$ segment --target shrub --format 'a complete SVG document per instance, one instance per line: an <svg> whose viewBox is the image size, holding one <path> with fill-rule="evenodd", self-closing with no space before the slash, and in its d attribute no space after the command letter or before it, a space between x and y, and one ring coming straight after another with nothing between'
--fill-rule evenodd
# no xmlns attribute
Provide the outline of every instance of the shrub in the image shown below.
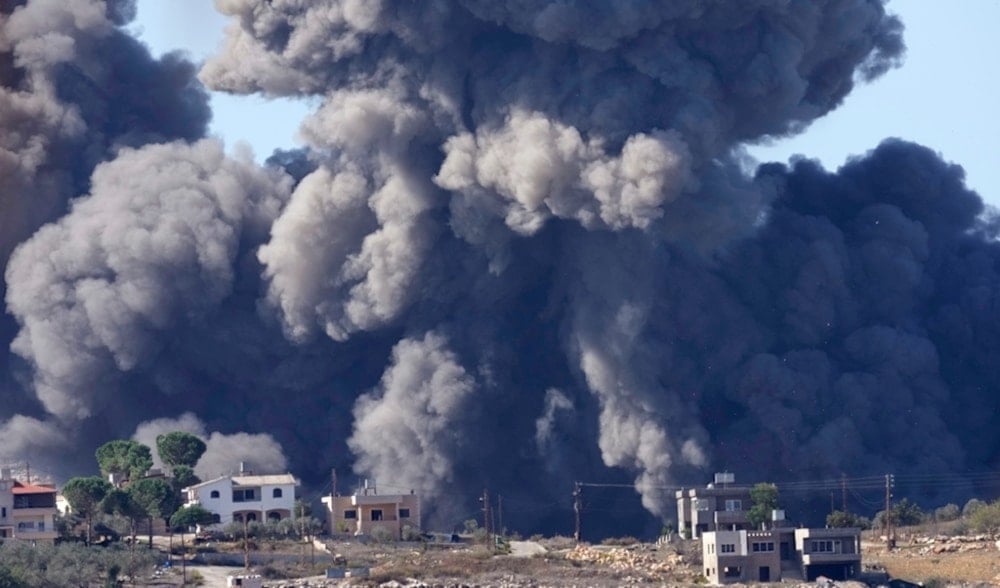
<svg viewBox="0 0 1000 588"><path fill-rule="evenodd" d="M628 546L637 544L640 542L637 538L630 536L624 536L622 537L610 537L603 539L601 543L604 545L617 546Z"/></svg>
<svg viewBox="0 0 1000 588"><path fill-rule="evenodd" d="M871 521L864 517L853 513L841 511L834 511L827 516L826 521L827 526L833 528L840 528L855 527L863 529L867 529L871 527Z"/></svg>
<svg viewBox="0 0 1000 588"><path fill-rule="evenodd" d="M962 517L968 517L971 515L977 510L987 505L986 503L980 500L973 498L968 501L964 506L962 510Z"/></svg>
<svg viewBox="0 0 1000 588"><path fill-rule="evenodd" d="M934 517L935 521L942 522L952 521L958 519L961 515L961 509L955 504L948 504L938 508L934 512Z"/></svg>
<svg viewBox="0 0 1000 588"><path fill-rule="evenodd" d="M995 502L976 508L968 518L968 524L971 530L980 533L997 534L1000 530L1000 501Z"/></svg>

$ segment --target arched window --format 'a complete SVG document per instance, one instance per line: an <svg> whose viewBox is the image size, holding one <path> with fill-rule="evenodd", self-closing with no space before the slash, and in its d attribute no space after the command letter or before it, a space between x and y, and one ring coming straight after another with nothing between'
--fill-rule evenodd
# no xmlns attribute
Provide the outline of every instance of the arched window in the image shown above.
<svg viewBox="0 0 1000 588"><path fill-rule="evenodd" d="M220 496L220 494L218 490L212 490L210 494L210 498L219 498Z"/></svg>
<svg viewBox="0 0 1000 588"><path fill-rule="evenodd" d="M273 491L273 498L281 498L282 496L282 489L276 487Z"/></svg>

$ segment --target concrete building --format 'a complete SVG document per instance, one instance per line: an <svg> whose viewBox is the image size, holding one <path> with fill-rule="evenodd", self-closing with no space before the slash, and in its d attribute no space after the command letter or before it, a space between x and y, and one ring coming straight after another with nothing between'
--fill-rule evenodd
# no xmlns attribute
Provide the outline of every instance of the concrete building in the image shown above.
<svg viewBox="0 0 1000 588"><path fill-rule="evenodd" d="M214 514L216 523L226 524L231 522L248 521L266 522L294 518L295 487L299 484L291 474L263 475L255 475L244 472L239 474L222 476L182 489L185 500L185 506L199 505Z"/></svg>
<svg viewBox="0 0 1000 588"><path fill-rule="evenodd" d="M751 505L750 486L736 486L733 474L721 473L715 475L715 482L703 488L682 489L676 492L678 512L678 532L682 537L697 538L707 531L744 530L751 528L746 515Z"/></svg>
<svg viewBox="0 0 1000 588"><path fill-rule="evenodd" d="M796 529L788 527L759 531L709 531L702 534L703 565L705 577L714 584L780 581L784 579L812 581L821 576L836 580L846 580L856 576L861 572L860 530L855 528L841 529Z"/></svg>
<svg viewBox="0 0 1000 588"><path fill-rule="evenodd" d="M369 486L367 479L362 487L350 496L328 496L321 499L327 510L327 517L330 534L347 532L357 536L364 535L371 535L381 529L397 540L402 538L402 531L407 526L420 529L420 498L411 492L407 494L378 494L374 485Z"/></svg>
<svg viewBox="0 0 1000 588"><path fill-rule="evenodd" d="M56 504L56 488L45 485L33 485L14 480L9 469L3 468L0 472L0 541L8 539L53 542L58 536L54 523L54 518L57 513Z"/></svg>

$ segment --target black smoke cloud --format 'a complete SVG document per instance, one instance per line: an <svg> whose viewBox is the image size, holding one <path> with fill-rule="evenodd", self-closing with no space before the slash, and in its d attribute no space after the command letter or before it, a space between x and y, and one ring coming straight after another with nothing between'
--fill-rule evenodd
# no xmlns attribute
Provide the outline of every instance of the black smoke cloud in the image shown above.
<svg viewBox="0 0 1000 588"><path fill-rule="evenodd" d="M788 479L885 472L947 473L996 467L996 375L988 368L998 349L996 224L977 195L964 188L962 171L921 146L891 140L834 173L806 160L748 170L742 144L798 131L840 104L857 80L872 80L902 59L901 25L875 0L704 2L318 2L305 5L248 0L219 0L217 7L234 18L225 47L202 67L199 78L212 89L321 97L322 105L301 127L305 150L276 153L262 168L175 122L176 135L122 132L62 194L79 197L62 218L24 234L7 268L7 307L20 328L10 336L35 411L11 410L5 428L25 452L73 446L83 455L110 435L147 437L170 426L225 440L209 470L244 455L269 455L265 468L284 464L274 436L295 473L320 486L332 467L425 494L435 526L463 519L485 485L502 493L510 504L564 504L572 480L633 480L644 507L660 516L671 512L668 484L702 482L715 467L728 467L744 479ZM205 113L186 65L144 78L192 93L163 98L178 113ZM81 2L68 5L97 10L95 40L118 37L129 6ZM38 31L63 31L60 6L36 0L22 8ZM565 511L511 513L513 526L565 529ZM33 70L5 53L0 65L6 85L34 91ZM33 174L3 190L4 203L28 201ZM41 153L71 152L72 140L49 130ZM13 47L15 12L3 25L3 48ZM104 63L95 55L72 53L63 62ZM72 102L87 86L70 84L59 104ZM63 473L86 467L63 461Z"/></svg>

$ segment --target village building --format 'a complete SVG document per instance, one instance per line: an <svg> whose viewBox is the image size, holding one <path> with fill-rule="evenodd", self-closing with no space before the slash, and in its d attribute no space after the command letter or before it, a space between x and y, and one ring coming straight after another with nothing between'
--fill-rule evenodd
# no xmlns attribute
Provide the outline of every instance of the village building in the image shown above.
<svg viewBox="0 0 1000 588"><path fill-rule="evenodd" d="M815 581L820 575L833 580L847 580L855 577L861 572L860 528L817 529L782 527L759 531L743 530L707 531L702 534L703 565L705 577L713 584L765 582L787 580Z"/></svg>
<svg viewBox="0 0 1000 588"><path fill-rule="evenodd" d="M289 473L282 474L256 475L246 471L241 463L241 473L225 475L182 489L186 506L200 505L214 515L215 523L227 524L231 522L256 521L260 522L275 521L294 517L295 490L298 485L297 480Z"/></svg>
<svg viewBox="0 0 1000 588"><path fill-rule="evenodd" d="M12 477L10 469L2 468L0 472L0 541L11 539L31 541L53 542L58 536L54 523L54 518L57 513L56 502L56 489L49 485L34 485L16 480Z"/></svg>
<svg viewBox="0 0 1000 588"><path fill-rule="evenodd" d="M735 486L735 476L730 473L717 473L715 477L715 482L703 488L681 489L676 492L678 519L678 533L683 537L694 539L708 531L735 530L747 530L751 528L746 514L751 505L750 486Z"/></svg>
<svg viewBox="0 0 1000 588"><path fill-rule="evenodd" d="M404 527L420 528L420 499L412 491L407 494L379 494L374 485L365 480L364 485L353 494L348 496L330 495L321 499L327 510L327 518L330 534L348 533L358 536L383 533L398 540L402 538Z"/></svg>

